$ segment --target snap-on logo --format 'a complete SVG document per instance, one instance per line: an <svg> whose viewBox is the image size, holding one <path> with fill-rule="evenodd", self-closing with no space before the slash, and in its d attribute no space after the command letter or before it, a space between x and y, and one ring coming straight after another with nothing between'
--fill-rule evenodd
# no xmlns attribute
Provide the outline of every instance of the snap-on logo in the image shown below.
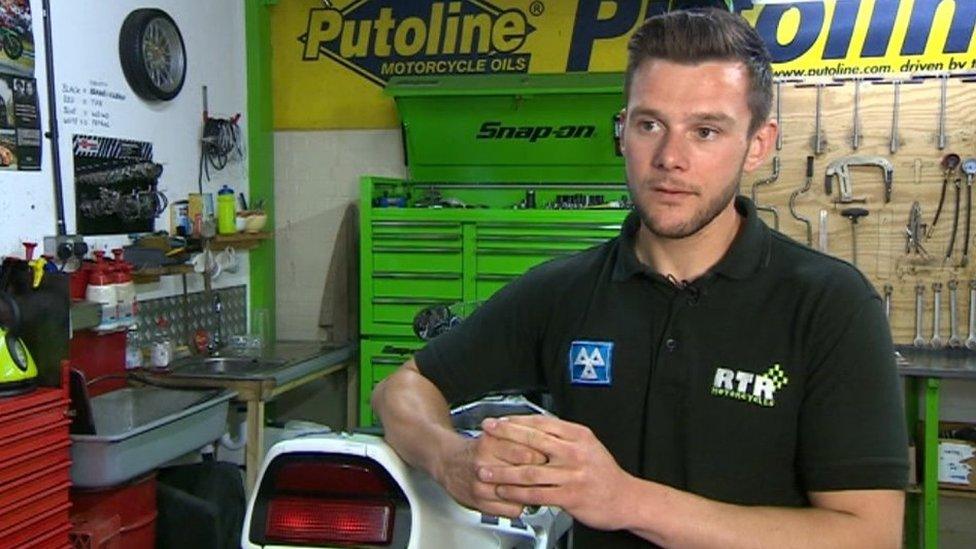
<svg viewBox="0 0 976 549"><path fill-rule="evenodd" d="M417 2L398 2L387 5L366 0L357 0L342 9L319 8L309 9L306 32L297 38L304 43L303 61L318 61L324 54L382 87L391 76L456 74L523 73L528 71L531 54L515 54L535 29L528 21L525 13L516 9L502 9L484 0Z"/></svg>
<svg viewBox="0 0 976 549"><path fill-rule="evenodd" d="M574 125L552 126L545 125L533 126L507 126L497 121L486 121L480 127L476 135L476 139L523 139L533 143L541 139L583 139L592 138L596 130L594 125Z"/></svg>

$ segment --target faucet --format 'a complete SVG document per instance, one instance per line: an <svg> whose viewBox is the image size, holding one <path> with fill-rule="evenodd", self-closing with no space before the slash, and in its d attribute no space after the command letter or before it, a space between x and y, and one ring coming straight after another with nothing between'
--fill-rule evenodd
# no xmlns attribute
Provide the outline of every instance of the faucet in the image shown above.
<svg viewBox="0 0 976 549"><path fill-rule="evenodd" d="M222 306L220 294L215 292L212 305L212 311L215 316L215 328L208 344L208 353L212 356L216 356L219 352L222 346L222 332L221 328L222 324Z"/></svg>

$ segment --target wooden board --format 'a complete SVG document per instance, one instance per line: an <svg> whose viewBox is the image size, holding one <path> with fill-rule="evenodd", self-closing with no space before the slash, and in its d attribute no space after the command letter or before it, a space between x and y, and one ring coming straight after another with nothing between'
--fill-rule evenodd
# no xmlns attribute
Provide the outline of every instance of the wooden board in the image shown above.
<svg viewBox="0 0 976 549"><path fill-rule="evenodd" d="M858 266L881 293L884 284L892 284L891 329L896 343L911 343L915 336L915 285L921 283L925 286L923 332L925 339L933 337L933 283L942 283L942 338L949 339L949 297L945 287L950 279L958 280L957 325L961 338L967 338L969 280L976 277L976 255L964 266L960 264L964 236L966 180L963 174L958 233L953 258L944 260L953 220L954 190L951 181L941 216L931 238L922 242L932 258L927 261L905 253L905 231L912 202L917 200L921 204L924 222L930 225L939 200L943 177L939 165L943 156L953 151L964 159L976 156L974 128L976 121L976 84L949 79L946 122L947 146L943 151L937 148L940 84L937 78L901 87L899 118L900 150L893 156L889 151L893 98L893 87L862 82L860 98L861 142L858 151L852 149L850 136L853 123L854 83L822 89L822 127L826 143L823 154L816 157L812 189L798 198L795 209L813 222L813 247L817 249L820 209L828 212L828 254L850 261L852 247L851 222L838 213L846 206L863 206L871 213L858 222ZM812 155L815 121L816 89L782 84L782 115L783 147L779 154L782 170L776 182L758 188L758 203L778 209L780 231L805 244L805 226L790 216L788 201L790 193L804 184L807 155ZM831 197L824 192L825 169L831 160L855 154L885 156L894 166L892 202L884 203L881 169L873 168L853 168L853 196L865 196L867 204L836 205L838 194L836 179ZM741 192L749 197L753 181L771 174L771 162L743 180ZM969 254L976 254L976 219L974 219ZM917 158L921 164L921 180L915 183L914 166ZM771 227L773 222L771 213L759 212Z"/></svg>

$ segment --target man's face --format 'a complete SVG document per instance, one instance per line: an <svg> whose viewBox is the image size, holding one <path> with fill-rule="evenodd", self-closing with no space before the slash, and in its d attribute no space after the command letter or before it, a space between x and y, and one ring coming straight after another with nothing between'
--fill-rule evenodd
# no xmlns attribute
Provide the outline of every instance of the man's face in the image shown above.
<svg viewBox="0 0 976 549"><path fill-rule="evenodd" d="M743 171L751 172L761 164L768 149L769 123L751 136L748 132L751 116L748 102L749 77L745 66L739 62L713 61L687 66L662 60L648 60L641 64L633 75L624 121L625 125L622 143L626 164L628 188L645 227L655 236L677 239L695 234L732 205Z"/></svg>

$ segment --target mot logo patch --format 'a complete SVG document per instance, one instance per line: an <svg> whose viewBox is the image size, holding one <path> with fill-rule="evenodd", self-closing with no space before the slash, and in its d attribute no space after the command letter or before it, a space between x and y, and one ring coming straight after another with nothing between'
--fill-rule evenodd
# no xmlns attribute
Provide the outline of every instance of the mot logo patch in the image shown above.
<svg viewBox="0 0 976 549"><path fill-rule="evenodd" d="M611 384L612 378L612 358L613 342L581 341L573 341L570 348L568 360L570 373L571 385L600 385L607 386Z"/></svg>

